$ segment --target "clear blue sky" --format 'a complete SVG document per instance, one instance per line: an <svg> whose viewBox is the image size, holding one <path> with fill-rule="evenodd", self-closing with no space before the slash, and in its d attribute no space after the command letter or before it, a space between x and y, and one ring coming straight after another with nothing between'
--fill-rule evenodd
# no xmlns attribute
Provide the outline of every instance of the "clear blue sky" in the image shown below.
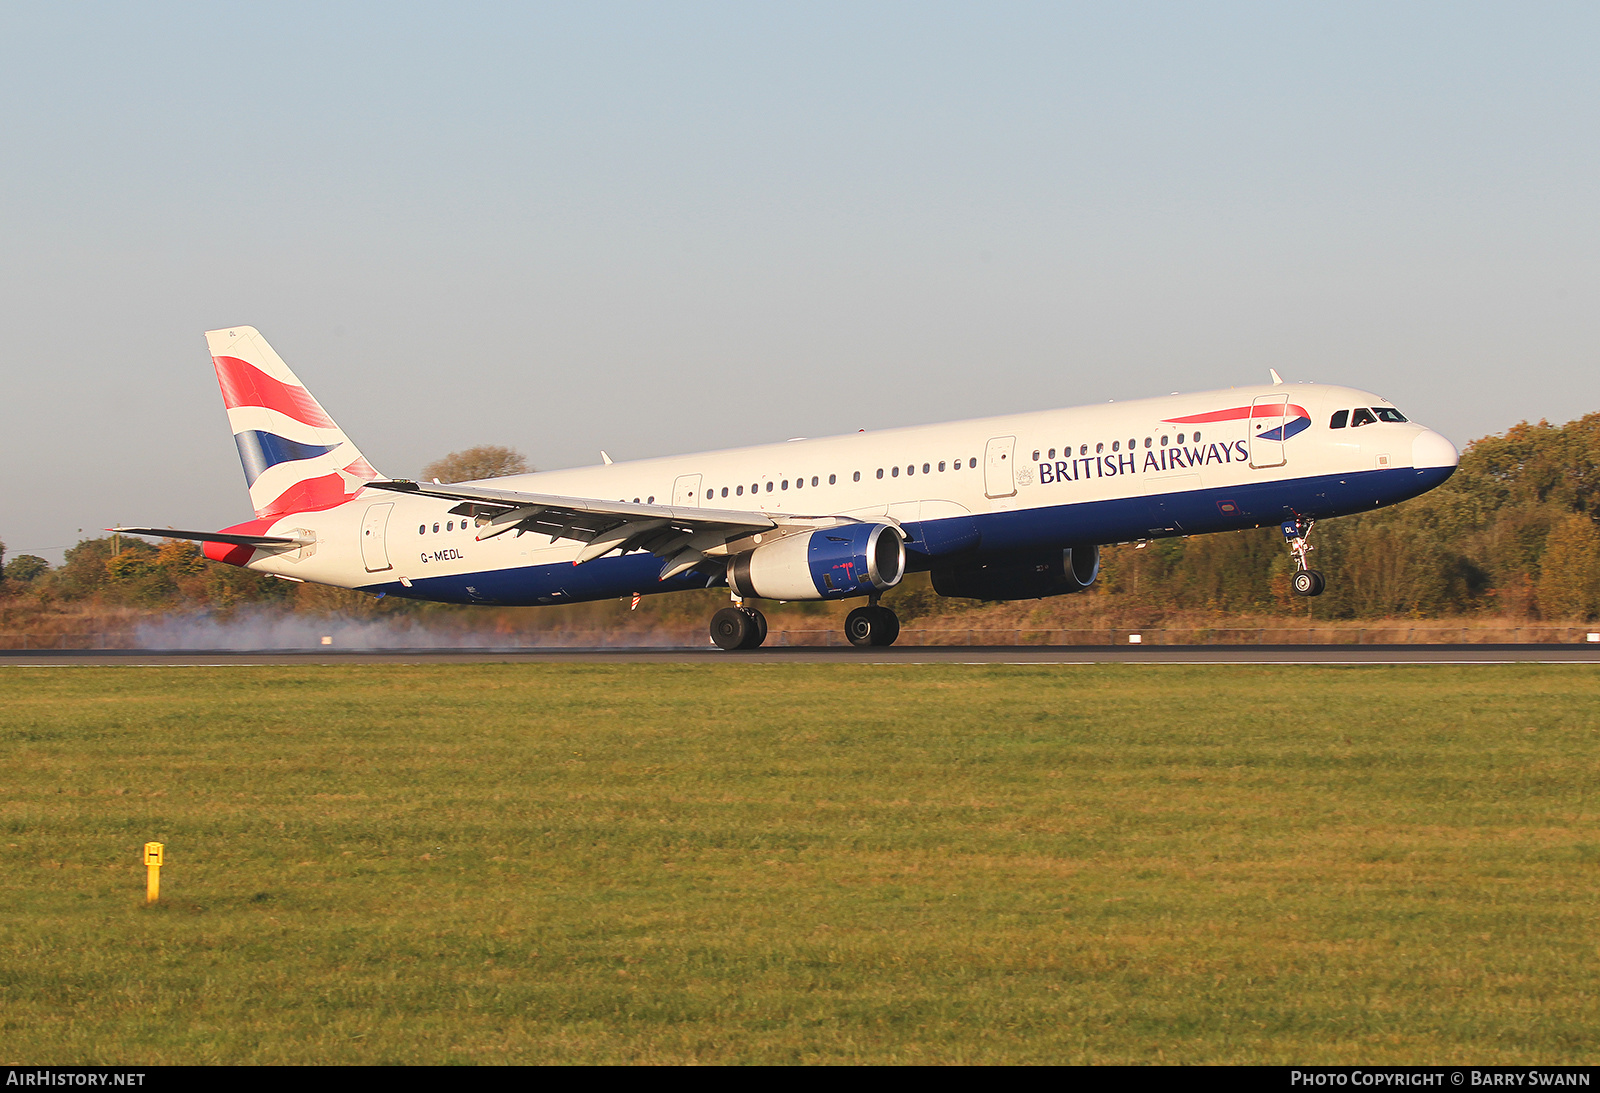
<svg viewBox="0 0 1600 1093"><path fill-rule="evenodd" d="M473 443L510 443L547 468L752 442L1260 381L1266 373L1371 387L1459 442L1540 416L1563 421L1600 408L1600 8L1592 4L849 4L7 4L0 7L0 452L0 535L9 550L47 556L114 521L217 527L249 517L247 497L200 332L229 323L257 325L384 473L409 476L430 458Z"/></svg>

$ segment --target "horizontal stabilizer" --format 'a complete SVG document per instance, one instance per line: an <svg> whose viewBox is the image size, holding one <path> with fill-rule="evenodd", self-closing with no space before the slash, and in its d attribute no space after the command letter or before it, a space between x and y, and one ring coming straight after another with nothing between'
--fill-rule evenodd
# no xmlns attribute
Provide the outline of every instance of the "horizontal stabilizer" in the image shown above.
<svg viewBox="0 0 1600 1093"><path fill-rule="evenodd" d="M187 531L172 529L126 527L106 529L114 533L153 536L202 542L212 542L263 549L282 548L296 548L311 545L316 540L306 537L257 536L215 532Z"/></svg>

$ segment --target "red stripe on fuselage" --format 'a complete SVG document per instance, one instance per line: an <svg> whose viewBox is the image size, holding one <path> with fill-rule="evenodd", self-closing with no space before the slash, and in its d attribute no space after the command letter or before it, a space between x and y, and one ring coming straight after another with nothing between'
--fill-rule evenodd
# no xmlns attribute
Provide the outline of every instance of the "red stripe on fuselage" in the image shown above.
<svg viewBox="0 0 1600 1093"><path fill-rule="evenodd" d="M225 403L228 408L263 407L280 412L308 426L320 428L337 428L304 388L286 384L267 375L246 361L226 356L216 356L213 360Z"/></svg>
<svg viewBox="0 0 1600 1093"><path fill-rule="evenodd" d="M1252 408L1247 406L1163 420L1168 423L1199 424L1242 419L1253 417L1274 417L1283 416L1276 405L1257 405ZM1291 404L1286 408L1292 414L1309 419L1309 413L1301 406Z"/></svg>

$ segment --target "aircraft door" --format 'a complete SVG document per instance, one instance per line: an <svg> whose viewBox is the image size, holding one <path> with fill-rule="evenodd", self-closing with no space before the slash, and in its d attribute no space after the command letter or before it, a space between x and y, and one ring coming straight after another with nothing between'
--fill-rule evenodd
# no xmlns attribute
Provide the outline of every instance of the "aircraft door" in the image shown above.
<svg viewBox="0 0 1600 1093"><path fill-rule="evenodd" d="M393 568L387 556L385 537L387 524L395 503L377 503L368 507L364 516L361 532L361 554L367 572L379 572Z"/></svg>
<svg viewBox="0 0 1600 1093"><path fill-rule="evenodd" d="M985 471L985 495L990 498L1010 497L1017 493L1014 474L1014 457L1015 436L991 438L986 445L984 465Z"/></svg>
<svg viewBox="0 0 1600 1093"><path fill-rule="evenodd" d="M672 504L675 507L691 507L700 505L700 487L702 476L698 474L691 475L680 475L675 480Z"/></svg>
<svg viewBox="0 0 1600 1093"><path fill-rule="evenodd" d="M1285 465L1286 459L1283 439L1288 417L1288 394L1256 397L1253 401L1246 439L1252 468L1271 468Z"/></svg>

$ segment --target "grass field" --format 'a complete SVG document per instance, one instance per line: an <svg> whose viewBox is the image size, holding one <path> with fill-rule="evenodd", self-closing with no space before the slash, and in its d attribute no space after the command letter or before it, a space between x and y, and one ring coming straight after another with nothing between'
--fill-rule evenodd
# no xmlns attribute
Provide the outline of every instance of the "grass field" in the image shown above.
<svg viewBox="0 0 1600 1093"><path fill-rule="evenodd" d="M1594 1063L1600 1060L1600 679L1591 667L1265 668L1237 667L488 666L3 670L0 839L6 858L0 926L0 1023L8 1063L384 1062L1332 1062ZM162 903L145 907L139 849L150 838L168 844Z"/></svg>

